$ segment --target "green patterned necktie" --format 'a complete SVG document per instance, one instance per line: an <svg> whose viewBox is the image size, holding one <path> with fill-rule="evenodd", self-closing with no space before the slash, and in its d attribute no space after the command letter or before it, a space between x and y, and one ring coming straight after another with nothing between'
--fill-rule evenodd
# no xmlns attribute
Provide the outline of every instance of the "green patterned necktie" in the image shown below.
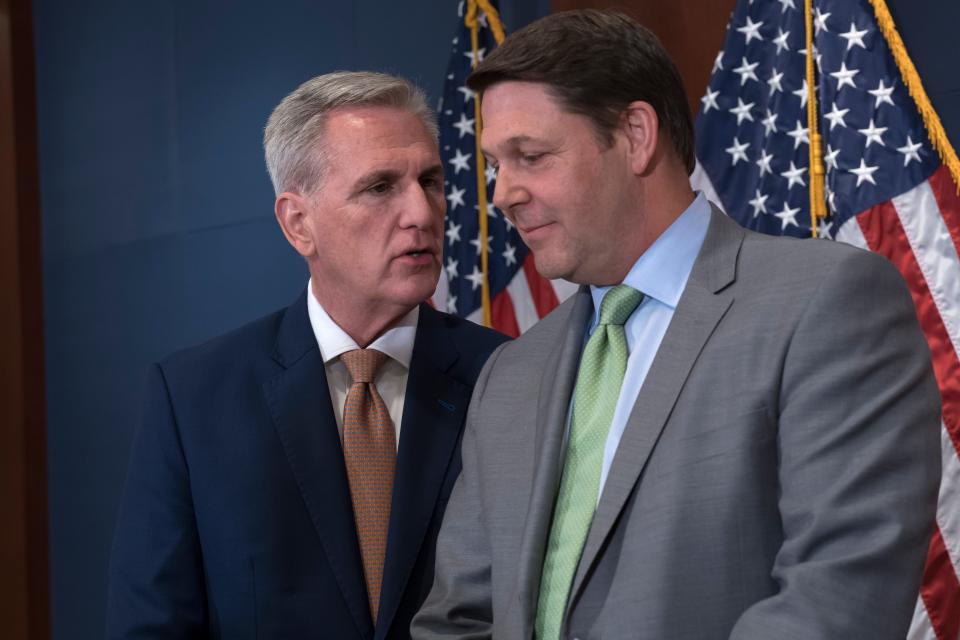
<svg viewBox="0 0 960 640"><path fill-rule="evenodd" d="M599 324L585 346L581 360L574 395L573 411L565 460L542 572L535 626L536 640L557 640L575 572L597 503L604 450L627 364L628 348L623 325L642 300L643 294L627 285L617 285L605 294L601 304Z"/></svg>

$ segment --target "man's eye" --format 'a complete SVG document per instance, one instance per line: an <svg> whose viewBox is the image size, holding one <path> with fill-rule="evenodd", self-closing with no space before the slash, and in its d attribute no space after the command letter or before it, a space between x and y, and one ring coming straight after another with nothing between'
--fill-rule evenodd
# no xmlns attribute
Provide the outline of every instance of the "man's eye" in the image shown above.
<svg viewBox="0 0 960 640"><path fill-rule="evenodd" d="M422 178L420 182L421 186L425 189L435 189L439 188L441 184L441 180L435 176L427 176Z"/></svg>
<svg viewBox="0 0 960 640"><path fill-rule="evenodd" d="M367 191L376 194L382 194L386 193L391 189L391 185L386 182L379 182L367 188Z"/></svg>
<svg viewBox="0 0 960 640"><path fill-rule="evenodd" d="M542 158L544 154L540 153L526 153L521 156L523 162L529 164L533 164L537 162Z"/></svg>

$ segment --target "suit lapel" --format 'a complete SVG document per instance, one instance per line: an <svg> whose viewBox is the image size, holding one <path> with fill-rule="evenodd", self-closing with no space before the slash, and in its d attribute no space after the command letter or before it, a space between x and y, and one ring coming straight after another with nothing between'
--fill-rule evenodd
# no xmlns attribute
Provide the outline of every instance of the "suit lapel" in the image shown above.
<svg viewBox="0 0 960 640"><path fill-rule="evenodd" d="M280 375L264 383L263 388L276 428L306 507L314 524L326 555L361 637L373 637L373 628L363 575L346 472L339 435L333 412L321 355L309 321L305 294L283 314L273 358L285 369Z"/></svg>
<svg viewBox="0 0 960 640"><path fill-rule="evenodd" d="M718 210L714 209L706 238L694 266L689 280L635 403L610 468L573 582L568 610L574 605L587 575L590 571L649 458L664 428L678 396L697 358L714 330L733 302L733 292L728 286L735 280L736 262L744 232Z"/></svg>
<svg viewBox="0 0 960 640"><path fill-rule="evenodd" d="M518 576L519 611L523 622L523 638L531 638L534 615L536 610L544 554L562 469L563 444L568 410L582 350L584 334L593 306L588 287L582 287L565 305L570 305L569 316L563 326L562 335L558 336L557 345L547 362L541 382L538 400L534 473L529 504L520 546Z"/></svg>
<svg viewBox="0 0 960 640"><path fill-rule="evenodd" d="M386 556L375 638L383 638L389 630L435 511L439 494L456 452L462 426L472 389L454 378L449 372L460 356L443 323L442 316L426 305L421 305L416 337L412 354L401 426Z"/></svg>

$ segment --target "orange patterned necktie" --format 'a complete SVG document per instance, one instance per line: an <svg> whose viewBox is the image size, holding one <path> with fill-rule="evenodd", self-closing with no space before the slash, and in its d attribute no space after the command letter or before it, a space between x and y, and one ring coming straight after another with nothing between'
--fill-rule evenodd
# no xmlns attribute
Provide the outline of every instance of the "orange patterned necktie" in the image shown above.
<svg viewBox="0 0 960 640"><path fill-rule="evenodd" d="M392 490L396 456L396 444L394 427L386 406L373 382L379 368L388 358L387 354L371 349L358 349L344 353L340 356L353 381L346 397L343 415L343 450L371 612L375 624L377 617L391 506Z"/></svg>

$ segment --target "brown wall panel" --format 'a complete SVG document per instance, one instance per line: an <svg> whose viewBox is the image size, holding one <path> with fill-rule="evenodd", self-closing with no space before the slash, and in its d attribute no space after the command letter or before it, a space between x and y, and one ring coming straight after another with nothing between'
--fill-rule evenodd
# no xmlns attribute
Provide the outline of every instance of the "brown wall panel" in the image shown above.
<svg viewBox="0 0 960 640"><path fill-rule="evenodd" d="M29 0L0 0L0 310L0 494L0 637L12 640L42 640L49 638L48 555L42 328L42 297L39 201L31 8Z"/></svg>
<svg viewBox="0 0 960 640"><path fill-rule="evenodd" d="M682 75L693 115L698 111L700 98L704 93L708 83L713 61L723 44L725 28L735 4L735 0L673 0L669 2L650 0L637 0L616 2L600 0L552 0L551 7L553 12L582 8L615 9L623 11L656 33L677 65Z"/></svg>

